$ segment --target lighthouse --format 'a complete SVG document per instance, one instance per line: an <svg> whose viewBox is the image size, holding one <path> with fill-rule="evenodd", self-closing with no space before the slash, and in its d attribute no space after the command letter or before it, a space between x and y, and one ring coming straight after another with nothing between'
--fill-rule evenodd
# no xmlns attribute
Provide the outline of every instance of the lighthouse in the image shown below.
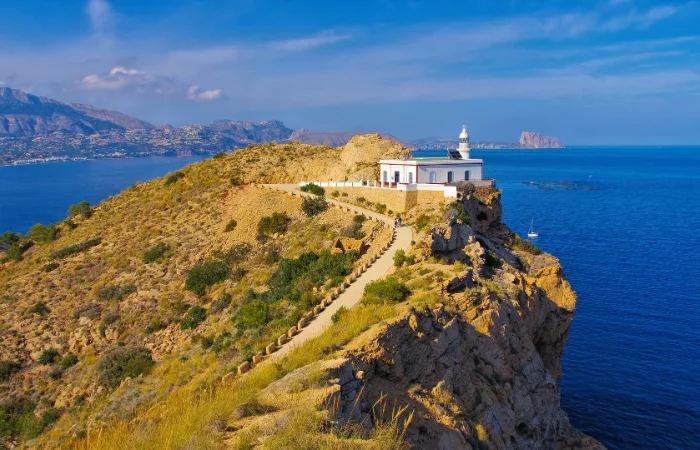
<svg viewBox="0 0 700 450"><path fill-rule="evenodd" d="M459 142L458 151L462 159L466 160L470 159L470 149L471 151L469 140L469 135L466 129L466 125L463 125L462 130L459 136Z"/></svg>

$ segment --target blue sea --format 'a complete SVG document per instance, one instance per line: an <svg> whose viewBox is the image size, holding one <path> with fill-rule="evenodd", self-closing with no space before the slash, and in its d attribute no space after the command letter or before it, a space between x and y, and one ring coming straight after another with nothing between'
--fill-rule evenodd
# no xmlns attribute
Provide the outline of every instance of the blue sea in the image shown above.
<svg viewBox="0 0 700 450"><path fill-rule="evenodd" d="M562 404L574 426L595 437L611 449L695 449L700 441L700 175L700 148L595 148L551 150L476 150L473 155L485 160L485 175L495 177L503 195L504 222L524 237L532 219L539 234L537 245L560 258L568 278L580 298L563 359ZM41 164L28 166L0 167L0 230L26 231L32 224L63 220L69 205L85 199L94 204L139 181L158 177L202 158L150 158Z"/></svg>

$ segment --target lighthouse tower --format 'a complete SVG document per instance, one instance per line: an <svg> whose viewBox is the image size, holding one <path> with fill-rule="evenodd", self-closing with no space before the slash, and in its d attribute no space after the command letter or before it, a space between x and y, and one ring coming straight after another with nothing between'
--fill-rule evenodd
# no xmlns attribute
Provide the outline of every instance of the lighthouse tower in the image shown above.
<svg viewBox="0 0 700 450"><path fill-rule="evenodd" d="M466 125L463 125L462 131L459 136L459 142L458 151L462 159L470 159L470 153L471 147L470 149L469 135L466 129Z"/></svg>

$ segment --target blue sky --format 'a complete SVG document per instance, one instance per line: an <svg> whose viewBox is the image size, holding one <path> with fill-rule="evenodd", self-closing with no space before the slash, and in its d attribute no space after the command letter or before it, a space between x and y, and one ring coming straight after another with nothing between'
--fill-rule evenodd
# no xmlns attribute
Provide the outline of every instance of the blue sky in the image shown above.
<svg viewBox="0 0 700 450"><path fill-rule="evenodd" d="M433 135L453 136L465 122L475 140L514 141L524 129L557 136L570 145L639 144L700 144L700 3L693 1L591 0L584 1L484 0L465 1L375 0L333 1L205 0L63 0L59 2L24 0L0 5L0 83L40 95L120 110L156 124L200 123L220 119L260 120L280 119L293 128L391 133L405 140Z"/></svg>

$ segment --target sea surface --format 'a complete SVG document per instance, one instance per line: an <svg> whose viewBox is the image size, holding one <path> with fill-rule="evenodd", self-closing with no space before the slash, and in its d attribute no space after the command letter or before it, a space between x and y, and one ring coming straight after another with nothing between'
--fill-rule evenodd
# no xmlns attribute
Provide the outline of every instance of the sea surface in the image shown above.
<svg viewBox="0 0 700 450"><path fill-rule="evenodd" d="M615 148L591 147L556 150L476 150L472 155L484 159L485 175L494 177L503 193L504 222L524 237L532 221L540 235L535 244L558 257L580 299L563 358L562 405L575 426L604 443L609 449L695 449L700 447L700 147ZM0 167L0 230L26 231L32 224L53 222L65 218L69 205L85 199L94 204L135 183L163 175L202 158L153 158L110 160Z"/></svg>

